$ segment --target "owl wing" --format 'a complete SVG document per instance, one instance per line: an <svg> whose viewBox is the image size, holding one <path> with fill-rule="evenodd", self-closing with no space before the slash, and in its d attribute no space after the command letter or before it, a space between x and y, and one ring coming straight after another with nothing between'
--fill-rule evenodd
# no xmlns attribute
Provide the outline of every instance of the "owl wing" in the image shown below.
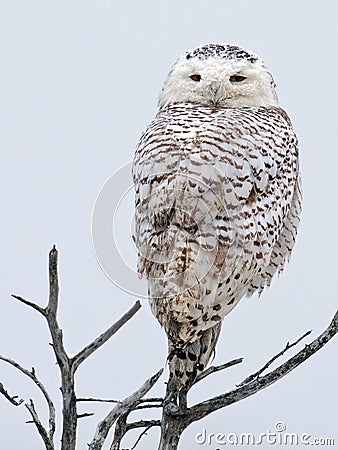
<svg viewBox="0 0 338 450"><path fill-rule="evenodd" d="M284 223L280 234L273 248L268 266L252 280L251 284L248 290L248 294L251 295L256 291L258 291L260 295L266 286L270 286L273 276L282 272L286 263L290 258L295 242L299 225L302 206L302 201L301 182L300 177L298 177L293 196L289 212Z"/></svg>

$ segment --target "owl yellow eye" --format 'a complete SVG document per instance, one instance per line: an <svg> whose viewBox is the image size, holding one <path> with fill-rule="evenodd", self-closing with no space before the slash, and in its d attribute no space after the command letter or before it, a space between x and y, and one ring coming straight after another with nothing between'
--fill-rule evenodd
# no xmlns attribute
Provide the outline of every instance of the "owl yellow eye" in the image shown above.
<svg viewBox="0 0 338 450"><path fill-rule="evenodd" d="M201 80L201 76L198 74L194 74L190 76L191 79L195 81L199 81Z"/></svg>
<svg viewBox="0 0 338 450"><path fill-rule="evenodd" d="M232 77L231 75L229 79L230 81L231 82L241 82L245 80L246 78L246 77L239 75L232 75Z"/></svg>

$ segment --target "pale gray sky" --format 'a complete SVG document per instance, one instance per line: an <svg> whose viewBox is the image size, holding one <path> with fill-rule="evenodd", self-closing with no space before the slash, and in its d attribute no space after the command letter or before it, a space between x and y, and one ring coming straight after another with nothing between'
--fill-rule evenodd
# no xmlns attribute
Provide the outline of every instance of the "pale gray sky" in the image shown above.
<svg viewBox="0 0 338 450"><path fill-rule="evenodd" d="M255 1L245 0L238 2L186 0L131 2L96 1L0 0L0 128L2 212L1 229L0 353L16 359L28 368L34 366L59 406L58 373L50 347L46 326L37 314L10 299L10 294L15 293L45 304L47 291L47 253L55 242L60 252L60 318L68 350L75 353L116 319L133 304L135 297L118 289L106 278L96 260L92 245L91 218L96 198L107 179L122 166L130 162L140 133L156 112L157 96L165 75L178 56L188 48L212 41L238 44L260 54L276 79L280 101L291 117L300 140L304 195L304 208L300 233L292 259L284 274L260 297L243 300L225 320L215 362L220 363L236 357L244 357L244 363L207 380L192 393L191 402L227 391L282 349L288 340L293 340L310 328L316 336L327 326L337 306L337 164L337 86L338 72L336 20L338 12L336 2ZM180 450L215 449L215 445L197 445L194 437L205 427L209 432L262 433L273 429L276 421L284 421L289 432L310 434L314 438L337 438L338 372L337 341L332 341L316 355L277 384L190 427L182 438ZM166 353L165 337L144 300L141 312L78 371L77 390L80 395L122 398L132 392L149 376L164 364ZM0 396L0 448L8 450L40 450L43 446L33 426L24 423L30 418L24 407L14 408ZM2 363L0 367L0 380L12 393L27 399L34 398L44 420L47 412L41 396L30 381ZM129 262L137 261L128 239L133 198L130 194L124 199L118 236ZM80 420L78 448L85 449L93 434L95 425L107 411L107 407L89 405L86 411L96 411L95 417ZM151 430L138 448L144 450L156 448L158 430ZM164 392L164 376L153 391L155 396Z"/></svg>

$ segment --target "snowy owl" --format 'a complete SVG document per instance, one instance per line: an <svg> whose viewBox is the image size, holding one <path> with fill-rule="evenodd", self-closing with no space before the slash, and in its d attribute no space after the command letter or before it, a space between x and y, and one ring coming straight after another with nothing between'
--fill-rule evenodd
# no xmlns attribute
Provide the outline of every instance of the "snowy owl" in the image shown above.
<svg viewBox="0 0 338 450"><path fill-rule="evenodd" d="M290 120L285 111L279 106L274 79L259 56L238 46L225 44L207 44L188 51L180 57L169 72L159 96L158 113L143 133L137 146L133 166L133 177L136 191L135 210L135 241L139 256L138 271L148 279L148 294L152 311L165 330L168 337L170 380L178 389L191 386L199 373L204 370L214 350L224 317L234 308L243 296L262 291L269 285L274 274L281 272L290 255L295 242L301 209L301 197L297 139Z"/></svg>

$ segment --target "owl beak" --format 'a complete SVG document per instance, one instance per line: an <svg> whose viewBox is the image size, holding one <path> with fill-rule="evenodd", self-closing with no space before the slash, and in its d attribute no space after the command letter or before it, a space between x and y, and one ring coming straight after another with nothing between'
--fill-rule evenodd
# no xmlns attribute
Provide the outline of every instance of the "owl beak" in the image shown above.
<svg viewBox="0 0 338 450"><path fill-rule="evenodd" d="M214 86L210 88L211 98L211 103L215 106L217 106L219 103L221 99L220 90L219 86Z"/></svg>

